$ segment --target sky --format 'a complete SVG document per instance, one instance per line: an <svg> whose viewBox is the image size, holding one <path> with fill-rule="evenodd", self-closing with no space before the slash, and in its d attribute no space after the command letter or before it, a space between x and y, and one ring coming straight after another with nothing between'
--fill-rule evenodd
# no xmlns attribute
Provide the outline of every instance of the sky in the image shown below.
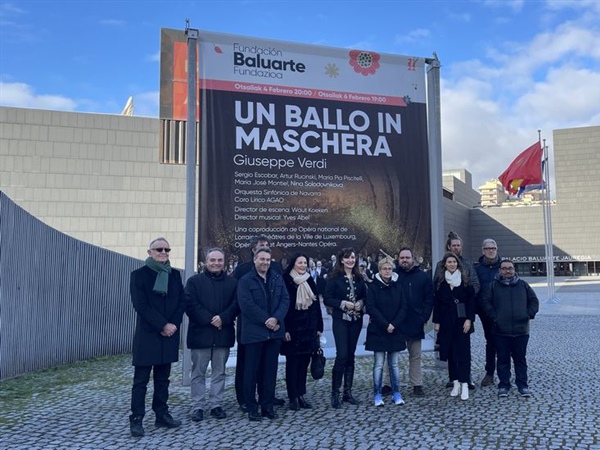
<svg viewBox="0 0 600 450"><path fill-rule="evenodd" d="M274 1L174 1L130 0L110 1L67 0L59 1L0 0L0 105L44 109L119 114L130 96L134 97L135 115L158 117L160 28L185 29L187 18L195 29L272 39L404 55L431 57L435 51L441 63L441 106L443 169L465 168L473 174L473 188L499 176L512 160L538 139L538 129L548 144L552 161L552 131L556 129L600 125L600 0L456 0Z"/></svg>

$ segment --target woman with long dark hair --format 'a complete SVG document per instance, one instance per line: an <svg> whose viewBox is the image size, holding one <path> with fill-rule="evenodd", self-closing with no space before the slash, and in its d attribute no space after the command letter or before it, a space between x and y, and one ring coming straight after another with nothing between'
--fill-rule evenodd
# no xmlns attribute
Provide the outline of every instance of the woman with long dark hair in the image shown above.
<svg viewBox="0 0 600 450"><path fill-rule="evenodd" d="M319 347L319 337L323 331L323 322L316 284L307 269L308 260L307 256L301 253L296 253L291 258L283 276L290 298L290 305L284 321L286 331L281 349L281 354L286 356L286 384L289 401L289 408L295 411L301 408L309 409L313 406L305 399L308 368L311 356Z"/></svg>
<svg viewBox="0 0 600 450"><path fill-rule="evenodd" d="M475 294L473 286L469 283L469 279L459 258L455 253L447 252L437 268L434 280L435 288L435 298L433 314L434 327L438 334L439 356L441 361L448 361L448 370L450 379L453 383L451 394L454 398L460 394L462 400L467 400L469 396L468 384L470 375L471 354L470 347L470 335L473 331L473 324L475 317Z"/></svg>
<svg viewBox="0 0 600 450"><path fill-rule="evenodd" d="M339 253L331 273L328 275L324 298L324 304L332 309L332 328L336 349L336 356L332 374L332 384L331 407L337 409L341 408L339 392L343 379L344 387L342 400L357 406L360 402L352 396L352 390L355 366L355 353L357 344L362 327L364 304L367 293L367 288L362 276L358 270L355 251L351 248L344 248Z"/></svg>

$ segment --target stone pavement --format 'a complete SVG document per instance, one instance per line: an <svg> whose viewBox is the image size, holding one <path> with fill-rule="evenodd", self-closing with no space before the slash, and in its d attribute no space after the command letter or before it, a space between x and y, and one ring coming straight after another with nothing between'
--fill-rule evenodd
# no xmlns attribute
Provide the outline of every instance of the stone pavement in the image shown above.
<svg viewBox="0 0 600 450"><path fill-rule="evenodd" d="M513 388L508 399L497 399L495 387L478 388L467 402L450 397L445 385L447 374L437 367L434 352L424 354L425 397L415 398L407 393L406 352L402 357L403 394L407 404L397 407L388 400L383 408L372 406L371 379L372 357L363 357L358 360L355 394L364 402L358 407L345 405L342 410L329 409L331 360L324 380L309 382L308 396L316 408L292 412L285 407L277 408L279 419L251 422L237 409L230 374L224 407L229 416L224 421L209 417L199 424L189 421L189 389L181 385L181 363L173 366L170 406L173 416L183 420L183 426L177 430L155 429L151 410L144 420L146 436L138 439L130 437L128 428L129 400L132 371L129 355L105 358L11 380L0 385L0 448L15 449L303 449L600 449L600 355L600 279L586 278L557 280L559 302L544 302L547 296L545 284L537 279L529 279L541 300L541 312L532 324L528 356L530 383L534 397L527 399L520 398ZM483 333L478 321L472 341L473 358L472 371L475 380L479 381L483 374ZM30 385L31 394L17 396L9 394L16 385L21 389ZM285 393L281 364L277 395L284 397Z"/></svg>

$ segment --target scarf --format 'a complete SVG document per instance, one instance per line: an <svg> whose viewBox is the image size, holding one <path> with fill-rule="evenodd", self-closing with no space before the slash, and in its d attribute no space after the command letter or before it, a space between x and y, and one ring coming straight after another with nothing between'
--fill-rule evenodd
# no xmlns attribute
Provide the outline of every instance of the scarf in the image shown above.
<svg viewBox="0 0 600 450"><path fill-rule="evenodd" d="M508 285L513 286L517 284L520 279L518 275L516 274L512 277L508 279L507 279L503 277L498 273L499 274L496 274L495 278L500 284L510 286Z"/></svg>
<svg viewBox="0 0 600 450"><path fill-rule="evenodd" d="M499 256L494 257L496 258L491 259L484 256L483 259L483 263L486 265L493 266L499 260Z"/></svg>
<svg viewBox="0 0 600 450"><path fill-rule="evenodd" d="M170 263L171 262L167 261L163 264L156 261L153 258L149 257L145 260L145 265L157 273L157 274L153 289L153 292L166 296L168 292L168 280L171 269Z"/></svg>
<svg viewBox="0 0 600 450"><path fill-rule="evenodd" d="M460 270L457 269L453 274L446 270L445 273L445 279L447 283L448 283L451 289L451 290L456 287L460 286L462 282L462 278Z"/></svg>
<svg viewBox="0 0 600 450"><path fill-rule="evenodd" d="M297 286L297 290L295 308L297 310L307 310L311 305L316 298L316 297L311 288L308 284L307 281L310 276L309 272L305 272L302 276L294 269L290 270L290 275Z"/></svg>

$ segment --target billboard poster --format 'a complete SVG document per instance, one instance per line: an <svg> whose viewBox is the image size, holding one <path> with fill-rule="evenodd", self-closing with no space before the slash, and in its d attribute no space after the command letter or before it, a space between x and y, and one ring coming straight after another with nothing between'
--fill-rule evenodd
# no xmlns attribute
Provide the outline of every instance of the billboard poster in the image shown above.
<svg viewBox="0 0 600 450"><path fill-rule="evenodd" d="M265 234L270 240L275 260L302 250L311 257L327 259L340 248L350 246L365 254L378 253L380 249L392 255L407 244L429 265L431 237L424 58L384 54L368 51L317 46L206 32L199 33L199 72L201 139L200 173L199 250L216 245L223 247L229 255L246 257L249 237Z"/></svg>

